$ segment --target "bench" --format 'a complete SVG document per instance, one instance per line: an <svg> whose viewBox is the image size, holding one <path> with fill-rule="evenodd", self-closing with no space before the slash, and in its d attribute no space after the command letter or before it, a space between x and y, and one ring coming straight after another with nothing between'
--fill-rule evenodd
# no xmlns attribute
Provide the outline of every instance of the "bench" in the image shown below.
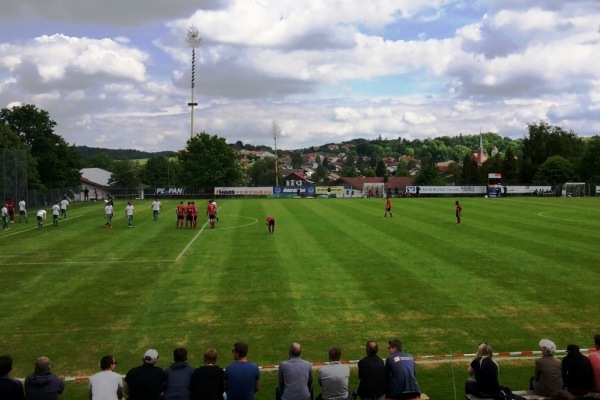
<svg viewBox="0 0 600 400"><path fill-rule="evenodd" d="M514 394L520 395L524 397L529 400L549 400L551 397L546 397L535 394L535 392L531 390L524 390L520 391L513 391ZM600 393L588 393L587 395L577 398L594 399L600 399ZM490 398L482 398L478 397L468 394L465 399L472 400L495 400Z"/></svg>
<svg viewBox="0 0 600 400"><path fill-rule="evenodd" d="M514 394L520 395L524 397L529 400L538 400L551 399L548 397L546 397L535 394L535 392L531 390L523 390L521 391L513 391ZM466 394L466 399L471 400L495 400L492 398L481 398L470 394Z"/></svg>

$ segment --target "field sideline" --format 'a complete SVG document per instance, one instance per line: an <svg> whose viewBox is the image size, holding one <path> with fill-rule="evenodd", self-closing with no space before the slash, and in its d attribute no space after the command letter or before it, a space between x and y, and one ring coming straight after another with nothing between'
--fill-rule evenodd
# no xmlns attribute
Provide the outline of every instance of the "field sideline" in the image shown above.
<svg viewBox="0 0 600 400"><path fill-rule="evenodd" d="M95 373L100 356L112 353L119 361L120 373L137 364L146 348L156 348L161 355L161 367L169 365L173 348L184 345L190 351L192 365L199 365L203 350L212 346L220 352L220 366L229 363L231 344L242 339L250 346L249 358L260 365L277 364L286 357L288 343L298 341L304 346L303 359L325 360L329 346L340 345L343 359L360 359L367 339L379 341L385 356L385 341L398 336L412 355L472 353L482 340L492 344L494 351L538 350L537 343L543 336L553 340L563 350L569 342L592 348L594 334L600 332L596 306L600 281L600 199L514 197L503 199L463 198L463 224L455 225L454 198L393 199L393 218L383 218L385 199L266 199L220 200L218 228L211 230L200 217L198 229L175 229L175 201L165 201L158 222L152 220L149 200L135 200L134 229L127 229L123 201L116 201L114 230L103 228L103 206L95 203L74 204L59 227L53 227L50 216L42 231L37 231L34 210L29 210L29 224L16 222L0 235L0 301L0 353L10 353L15 361L14 376L29 374L36 356L49 356L58 375L77 376ZM270 214L277 218L275 235L269 235L263 219ZM204 200L197 200L203 216ZM465 375L461 366L460 387ZM271 391L260 396L273 398Z"/></svg>

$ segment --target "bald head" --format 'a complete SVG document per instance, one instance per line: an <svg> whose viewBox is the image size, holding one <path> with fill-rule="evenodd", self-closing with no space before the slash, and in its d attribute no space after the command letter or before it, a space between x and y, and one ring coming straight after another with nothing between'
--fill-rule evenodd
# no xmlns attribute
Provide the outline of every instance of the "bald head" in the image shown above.
<svg viewBox="0 0 600 400"><path fill-rule="evenodd" d="M366 354L369 355L376 355L378 352L378 345L376 342L372 341L368 341L366 344Z"/></svg>
<svg viewBox="0 0 600 400"><path fill-rule="evenodd" d="M289 355L292 357L298 357L301 355L301 351L302 349L300 344L298 343L292 343L289 348Z"/></svg>
<svg viewBox="0 0 600 400"><path fill-rule="evenodd" d="M49 358L45 357L41 357L36 360L35 365L35 374L41 375L50 372L51 365L50 362Z"/></svg>

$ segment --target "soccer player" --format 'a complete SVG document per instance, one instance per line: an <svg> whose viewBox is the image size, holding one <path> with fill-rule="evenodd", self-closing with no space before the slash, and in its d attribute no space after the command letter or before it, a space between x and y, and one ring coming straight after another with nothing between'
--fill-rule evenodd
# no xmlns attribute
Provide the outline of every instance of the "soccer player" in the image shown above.
<svg viewBox="0 0 600 400"><path fill-rule="evenodd" d="M8 226L8 210L6 204L1 208L1 213L3 229L5 231L9 229Z"/></svg>
<svg viewBox="0 0 600 400"><path fill-rule="evenodd" d="M61 211L61 207L58 200L57 200L55 204L52 206L53 226L58 226L59 222L59 218Z"/></svg>
<svg viewBox="0 0 600 400"><path fill-rule="evenodd" d="M157 222L159 213L162 209L162 206L158 198L154 198L156 199L152 202L152 206L151 206L153 213L153 218L155 222L156 220Z"/></svg>
<svg viewBox="0 0 600 400"><path fill-rule="evenodd" d="M272 216L268 216L266 219L266 224L268 228L268 232L271 234L273 234L275 229L275 218Z"/></svg>
<svg viewBox="0 0 600 400"><path fill-rule="evenodd" d="M46 220L47 214L46 210L42 209L38 211L36 215L37 218L38 228L40 231L43 227L43 222L47 221Z"/></svg>
<svg viewBox="0 0 600 400"><path fill-rule="evenodd" d="M391 209L392 209L391 200L391 196L388 196L386 200L386 210L384 214L384 218L387 217L388 212L391 218L392 217L393 217Z"/></svg>
<svg viewBox="0 0 600 400"><path fill-rule="evenodd" d="M217 202L214 200L212 200L213 205L214 203L215 209L215 218L217 222L219 221L218 214L218 209Z"/></svg>
<svg viewBox="0 0 600 400"><path fill-rule="evenodd" d="M6 203L8 214L8 218L9 216L10 223L14 223L14 219L15 205L14 201L11 199Z"/></svg>
<svg viewBox="0 0 600 400"><path fill-rule="evenodd" d="M193 225L193 229L196 229L197 227L198 208L195 204L195 203L193 200L191 203L192 207Z"/></svg>
<svg viewBox="0 0 600 400"><path fill-rule="evenodd" d="M215 226L216 210L217 212L215 203L211 200L209 200L206 213L209 219L211 229L214 229Z"/></svg>
<svg viewBox="0 0 600 400"><path fill-rule="evenodd" d="M19 203L18 202L19 210L19 221L22 222L22 220L23 216L24 216L26 224L28 221L26 209L26 203L23 197Z"/></svg>
<svg viewBox="0 0 600 400"><path fill-rule="evenodd" d="M108 228L112 229L112 220L114 213L113 205L109 202L107 202L104 208L104 213L106 222L105 227Z"/></svg>
<svg viewBox="0 0 600 400"><path fill-rule="evenodd" d="M65 220L67 217L67 213L66 215L67 209L67 205L68 207L69 203L66 197L62 197L64 198L60 201L60 208L61 214Z"/></svg>
<svg viewBox="0 0 600 400"><path fill-rule="evenodd" d="M459 202L460 201L456 201L455 203L456 207L456 214L457 224L461 224L461 217L462 207Z"/></svg>
<svg viewBox="0 0 600 400"><path fill-rule="evenodd" d="M133 228L133 217L135 213L134 207L131 201L129 201L126 206L125 211L128 223L128 228Z"/></svg>
<svg viewBox="0 0 600 400"><path fill-rule="evenodd" d="M180 203L176 208L177 221L176 228L183 228L185 211L185 206L183 201L180 201Z"/></svg>
<svg viewBox="0 0 600 400"><path fill-rule="evenodd" d="M192 202L188 202L186 208L185 207L186 220L185 227L188 228L188 227L193 228L193 207L191 203Z"/></svg>

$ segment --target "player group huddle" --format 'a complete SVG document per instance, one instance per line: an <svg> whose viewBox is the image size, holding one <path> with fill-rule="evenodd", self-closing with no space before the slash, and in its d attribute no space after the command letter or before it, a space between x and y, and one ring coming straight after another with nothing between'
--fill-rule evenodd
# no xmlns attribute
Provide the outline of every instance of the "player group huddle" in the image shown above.
<svg viewBox="0 0 600 400"><path fill-rule="evenodd" d="M182 200L176 207L177 222L176 229L184 228L184 220L185 222L185 228L197 229L198 208L194 201L187 202L186 206ZM217 203L213 200L209 200L206 209L206 213L212 230L215 226L215 221L219 221L217 214Z"/></svg>

